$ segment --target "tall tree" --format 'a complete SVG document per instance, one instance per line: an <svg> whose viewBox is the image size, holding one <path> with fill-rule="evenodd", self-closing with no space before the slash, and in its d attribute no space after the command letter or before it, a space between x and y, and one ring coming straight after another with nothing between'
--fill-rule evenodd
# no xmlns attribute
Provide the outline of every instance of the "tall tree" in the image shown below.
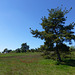
<svg viewBox="0 0 75 75"><path fill-rule="evenodd" d="M42 38L40 39L45 40L44 44L45 42L45 45L49 46L48 47L50 51L54 46L55 43L56 45L56 50L55 50L57 54L59 61L61 61L60 52L59 54L59 49L58 45L63 44L64 41L69 42L70 45L72 42L71 40L74 40L75 42L75 38L74 31L71 31L74 29L75 23L73 22L68 25L65 25L65 20L66 22L67 17L64 16L68 13L69 13L69 11L73 8L69 8L71 9L69 10L64 9L66 10L62 10L62 8L57 7L57 8L49 10L47 11L49 11L49 15L47 19L45 16L42 18L42 22L41 25L44 30L45 31L39 31L36 29L37 30L32 30L30 27L31 31L31 32L34 36L35 37Z"/></svg>

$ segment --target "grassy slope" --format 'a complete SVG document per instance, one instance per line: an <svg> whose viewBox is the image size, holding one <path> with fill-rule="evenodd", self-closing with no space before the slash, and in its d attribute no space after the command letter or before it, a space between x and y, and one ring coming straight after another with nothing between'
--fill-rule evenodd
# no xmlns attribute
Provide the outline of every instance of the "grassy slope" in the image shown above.
<svg viewBox="0 0 75 75"><path fill-rule="evenodd" d="M42 58L40 55L40 53L18 53L14 54L1 54L0 57L0 75L75 75L75 65L69 66L71 65L56 65L57 62L52 60Z"/></svg>

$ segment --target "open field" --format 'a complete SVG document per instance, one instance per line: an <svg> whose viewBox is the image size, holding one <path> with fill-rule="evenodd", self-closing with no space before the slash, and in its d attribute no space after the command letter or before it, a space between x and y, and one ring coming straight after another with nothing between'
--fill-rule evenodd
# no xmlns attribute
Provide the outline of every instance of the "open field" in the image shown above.
<svg viewBox="0 0 75 75"><path fill-rule="evenodd" d="M49 59L44 59L41 55L40 57L40 53L15 53L13 54L0 54L0 75L75 75L75 60L71 60L69 63L65 62L68 64L65 65L60 65L62 64L58 65L57 64L56 66L57 62Z"/></svg>

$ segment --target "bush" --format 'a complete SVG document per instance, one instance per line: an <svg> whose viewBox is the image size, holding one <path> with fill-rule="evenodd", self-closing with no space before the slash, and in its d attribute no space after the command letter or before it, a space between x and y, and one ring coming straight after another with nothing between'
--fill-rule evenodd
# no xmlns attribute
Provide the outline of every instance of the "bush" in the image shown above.
<svg viewBox="0 0 75 75"><path fill-rule="evenodd" d="M17 52L15 53L20 53L21 51L21 49L19 48L15 50Z"/></svg>
<svg viewBox="0 0 75 75"><path fill-rule="evenodd" d="M50 59L57 60L57 56L55 52L53 51L44 51L41 55L46 59Z"/></svg>
<svg viewBox="0 0 75 75"><path fill-rule="evenodd" d="M73 46L72 46L68 49L72 52L73 51L75 51L75 47Z"/></svg>
<svg viewBox="0 0 75 75"><path fill-rule="evenodd" d="M27 52L32 52L29 50L27 50Z"/></svg>
<svg viewBox="0 0 75 75"><path fill-rule="evenodd" d="M48 50L48 49L43 52L42 55L43 56L45 57L43 58L49 59L58 60L57 56L56 49L58 47L61 59L66 58L71 58L71 53L69 49L69 47L64 44L62 44L58 45L58 46L53 48Z"/></svg>

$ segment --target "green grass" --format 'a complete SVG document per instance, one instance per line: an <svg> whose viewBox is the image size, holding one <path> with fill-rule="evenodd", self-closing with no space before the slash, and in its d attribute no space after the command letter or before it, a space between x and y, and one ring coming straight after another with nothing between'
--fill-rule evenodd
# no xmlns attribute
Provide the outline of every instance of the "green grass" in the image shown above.
<svg viewBox="0 0 75 75"><path fill-rule="evenodd" d="M44 59L41 55L40 57L40 53L13 53L9 54L1 54L0 57L0 75L75 75L75 64L71 64L74 63L75 63L75 60L72 60L68 61L70 60L65 61L65 64L61 64L57 65L57 61L52 60L48 59Z"/></svg>

